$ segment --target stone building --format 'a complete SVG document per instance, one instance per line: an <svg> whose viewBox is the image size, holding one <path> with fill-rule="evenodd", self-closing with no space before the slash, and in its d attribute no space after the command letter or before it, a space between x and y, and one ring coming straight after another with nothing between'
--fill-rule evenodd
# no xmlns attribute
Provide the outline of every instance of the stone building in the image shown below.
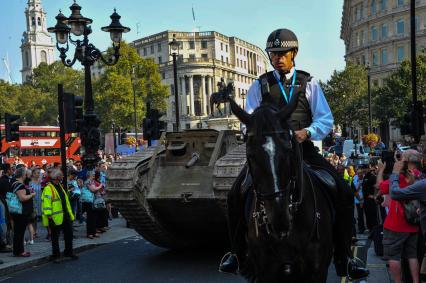
<svg viewBox="0 0 426 283"><path fill-rule="evenodd" d="M40 63L44 62L50 64L54 62L54 50L55 46L51 37L47 30L46 14L43 8L40 0L28 0L27 7L25 11L26 21L26 30L23 34L21 42L22 66L22 81L23 83L29 80L32 74L32 70L37 67Z"/></svg>
<svg viewBox="0 0 426 283"><path fill-rule="evenodd" d="M269 60L262 49L248 42L236 37L229 37L215 31L199 32L181 32L168 30L163 32L145 37L134 41L130 43L136 48L139 55L146 58L152 58L159 66L163 84L170 85L170 94L167 112L168 130L173 130L175 126L175 108L173 64L169 48L169 44L175 36L180 45L177 61L177 68L180 122L181 129L198 128L214 128L219 129L228 128L238 128L239 124L235 117L230 115L228 107L222 107L219 112L215 107L212 114L209 98L212 93L218 91L218 83L223 77L225 82L234 81L235 87L235 98L238 104L243 105L247 91L252 83L258 76L267 71ZM100 74L101 70L94 69L93 72Z"/></svg>
<svg viewBox="0 0 426 283"><path fill-rule="evenodd" d="M410 42L410 0L344 0L341 27L341 38L345 44L345 60L370 67L370 74L372 87L377 86L382 86L384 79L397 69L402 61L406 59L410 60L411 49ZM426 0L416 0L416 16L415 20L416 28L416 52L418 53L426 48ZM380 128L381 135L386 137L391 141L402 141L399 128L393 126L391 122L389 128Z"/></svg>

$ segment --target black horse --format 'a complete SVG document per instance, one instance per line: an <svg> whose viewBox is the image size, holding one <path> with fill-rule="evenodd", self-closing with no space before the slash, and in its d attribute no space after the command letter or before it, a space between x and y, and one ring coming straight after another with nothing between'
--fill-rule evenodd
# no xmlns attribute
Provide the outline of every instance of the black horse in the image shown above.
<svg viewBox="0 0 426 283"><path fill-rule="evenodd" d="M216 108L219 112L222 117L224 115L220 109L220 104L223 103L223 104L228 102L227 97L229 97L233 91L234 87L233 83L229 83L229 84L225 86L224 83L220 85L220 88L218 92L215 92L210 95L210 112L213 117L214 115L213 107L216 105Z"/></svg>
<svg viewBox="0 0 426 283"><path fill-rule="evenodd" d="M240 261L240 272L251 282L262 283L285 282L326 282L328 270L331 261L333 248L332 233L332 209L321 183L307 171L311 170L303 162L300 147L286 121L297 105L297 99L293 99L288 106L280 110L271 105L261 105L252 114L248 114L237 105L233 99L228 97L233 112L247 127L248 138L246 146L247 161L253 181L253 190L252 197L247 203L247 253L238 254Z"/></svg>

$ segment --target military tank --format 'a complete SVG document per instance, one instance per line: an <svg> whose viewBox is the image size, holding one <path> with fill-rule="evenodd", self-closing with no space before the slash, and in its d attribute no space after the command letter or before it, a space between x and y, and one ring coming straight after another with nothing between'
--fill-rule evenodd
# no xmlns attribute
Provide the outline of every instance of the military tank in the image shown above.
<svg viewBox="0 0 426 283"><path fill-rule="evenodd" d="M158 246L170 249L178 249L196 245L222 243L227 240L226 213L226 197L234 181L245 162L245 146L239 143L235 131L228 130L220 131L210 129L188 130L179 133L173 132L163 133L157 145L114 162L107 171L107 197L134 229L147 240Z"/></svg>

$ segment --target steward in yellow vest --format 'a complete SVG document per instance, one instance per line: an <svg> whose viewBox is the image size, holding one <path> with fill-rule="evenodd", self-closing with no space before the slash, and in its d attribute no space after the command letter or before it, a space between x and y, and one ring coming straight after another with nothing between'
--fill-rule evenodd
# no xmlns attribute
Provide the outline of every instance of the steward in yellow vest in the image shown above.
<svg viewBox="0 0 426 283"><path fill-rule="evenodd" d="M62 200L56 188L53 183L49 183L44 189L42 195L42 222L45 227L49 226L49 218L51 218L56 226L60 226L63 222L64 216L62 204ZM58 184L63 192L63 196L65 197L66 207L69 216L71 221L74 221L74 216L72 212L69 200L68 195L63 188L61 184Z"/></svg>
<svg viewBox="0 0 426 283"><path fill-rule="evenodd" d="M61 170L57 169L52 171L50 175L51 181L43 190L42 197L42 217L43 225L49 227L51 231L52 247L52 255L50 258L53 262L58 262L60 257L59 236L61 231L63 231L65 244L64 255L65 257L69 257L73 259L79 259L73 252L73 232L72 223L74 220L74 216L72 212L67 192L62 188L61 182L64 176Z"/></svg>

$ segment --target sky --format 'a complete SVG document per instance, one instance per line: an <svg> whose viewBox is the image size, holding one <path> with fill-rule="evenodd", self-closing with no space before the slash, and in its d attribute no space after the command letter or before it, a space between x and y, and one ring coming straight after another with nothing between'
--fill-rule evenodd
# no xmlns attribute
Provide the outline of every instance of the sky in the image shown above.
<svg viewBox="0 0 426 283"><path fill-rule="evenodd" d="M78 0L77 2L82 8L81 12L83 16L93 19L92 28L93 32L89 37L90 41L101 50L105 50L111 43L109 35L99 29L110 24L110 16L115 8L122 17L121 21L122 25L130 27L131 31L124 35L124 40L128 42L153 34L167 30L186 31L191 31L195 28L192 16L192 6L194 9L197 27L201 31L216 31L228 36L235 36L254 44L264 49L266 40L270 32L278 28L287 28L293 30L299 39L299 53L296 59L296 67L310 73L315 77L324 81L328 80L334 70L342 70L344 66L344 44L340 37L341 20L343 0L264 0L260 1L248 0L157 0L153 1L141 0ZM21 77L20 70L22 66L20 45L22 34L26 28L26 23L24 11L28 0L0 0L3 8L0 20L0 56L2 60L0 68L0 78L7 79L7 72L2 59L7 57L12 73L12 77L16 83L21 83ZM69 6L74 2L71 0L42 0L42 4L47 14L48 27L54 26L56 22L55 17L61 8L66 17L70 15Z"/></svg>

